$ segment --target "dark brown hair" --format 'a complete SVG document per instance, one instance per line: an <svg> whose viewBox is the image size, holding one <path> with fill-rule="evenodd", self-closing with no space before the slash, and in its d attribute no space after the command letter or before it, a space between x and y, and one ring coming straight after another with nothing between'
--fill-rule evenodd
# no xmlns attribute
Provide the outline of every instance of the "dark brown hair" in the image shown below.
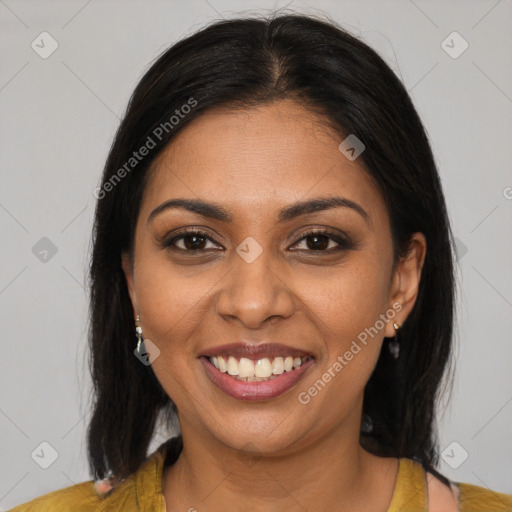
<svg viewBox="0 0 512 512"><path fill-rule="evenodd" d="M135 341L133 312L121 263L122 252L131 252L140 204L151 163L175 136L202 113L218 106L244 108L290 97L318 113L340 132L340 142L346 134L355 134L366 145L360 161L378 185L387 206L391 224L395 263L406 253L411 233L419 231L427 238L427 252L415 306L400 331L400 357L396 360L388 352L386 340L374 371L365 389L363 412L373 425L371 432L362 432L360 444L377 455L414 458L428 467L439 462L435 422L436 403L451 351L454 311L453 240L440 180L426 133L404 85L375 51L332 21L294 14L219 21L176 43L160 55L138 83L116 135L105 166L95 214L90 282L91 289L90 364L94 390L93 414L87 431L89 466L94 479L114 474L122 478L137 470L145 458L160 414L169 422L176 421L176 407L158 382L151 367L141 364L134 355ZM133 167L125 167L135 151L148 142L150 136L156 146ZM183 114L171 128L169 119L177 110ZM193 108L182 110L182 105L191 105L195 101Z"/></svg>

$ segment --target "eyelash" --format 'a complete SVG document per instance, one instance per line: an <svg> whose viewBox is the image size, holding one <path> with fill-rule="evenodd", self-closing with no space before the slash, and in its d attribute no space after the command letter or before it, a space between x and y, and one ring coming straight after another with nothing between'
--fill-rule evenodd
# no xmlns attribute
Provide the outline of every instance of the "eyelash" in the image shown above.
<svg viewBox="0 0 512 512"><path fill-rule="evenodd" d="M338 247L314 251L316 250L303 249L307 252L319 252L329 254L345 249L346 250L356 248L356 244L349 239L327 230L317 229L313 229L302 234L301 238L292 245L297 245L309 237L321 235L326 236L338 244ZM190 250L178 248L173 244L177 241L187 236L198 236L202 238L205 238L219 245L222 244L206 233L195 229L187 229L170 238L164 239L159 244L162 249L166 249L191 253L200 253L206 251L207 249Z"/></svg>

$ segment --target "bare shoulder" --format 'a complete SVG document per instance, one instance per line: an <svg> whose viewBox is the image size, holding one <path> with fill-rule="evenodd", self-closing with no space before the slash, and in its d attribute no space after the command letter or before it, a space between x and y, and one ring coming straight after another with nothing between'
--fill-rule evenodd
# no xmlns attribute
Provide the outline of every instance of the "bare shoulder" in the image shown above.
<svg viewBox="0 0 512 512"><path fill-rule="evenodd" d="M430 472L426 472L428 505L428 512L459 512L459 502L460 496L459 489L453 484L449 487Z"/></svg>
<svg viewBox="0 0 512 512"><path fill-rule="evenodd" d="M482 487L470 484L457 482L451 482L449 487L431 473L426 472L428 492L428 512L512 512L512 495L501 493Z"/></svg>

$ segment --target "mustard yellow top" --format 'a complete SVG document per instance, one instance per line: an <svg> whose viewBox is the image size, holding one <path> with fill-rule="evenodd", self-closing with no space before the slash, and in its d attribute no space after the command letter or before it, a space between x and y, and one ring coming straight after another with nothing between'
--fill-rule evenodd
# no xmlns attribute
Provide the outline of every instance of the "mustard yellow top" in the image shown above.
<svg viewBox="0 0 512 512"><path fill-rule="evenodd" d="M91 480L49 493L13 508L10 512L167 512L162 491L162 476L168 446L166 441L146 459L137 472L133 474L108 493L101 493L102 485ZM399 467L391 502L387 512L427 512L427 487L426 472L418 462L407 458L399 458ZM512 495L495 492L482 487L464 483L452 482L459 490L459 512L512 512Z"/></svg>

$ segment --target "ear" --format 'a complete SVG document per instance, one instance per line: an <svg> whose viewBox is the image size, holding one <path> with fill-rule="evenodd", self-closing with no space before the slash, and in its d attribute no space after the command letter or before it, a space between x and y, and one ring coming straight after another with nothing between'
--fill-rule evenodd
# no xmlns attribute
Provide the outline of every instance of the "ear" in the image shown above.
<svg viewBox="0 0 512 512"><path fill-rule="evenodd" d="M137 304L136 295L134 286L133 271L133 266L132 259L129 253L125 252L126 253L122 253L122 267L126 280L129 294L134 312L134 318L136 317L138 309Z"/></svg>
<svg viewBox="0 0 512 512"><path fill-rule="evenodd" d="M393 304L399 303L402 309L393 308L398 312L392 322L386 322L384 337L395 337L395 329L393 326L393 321L402 326L413 308L417 298L420 281L426 253L426 239L423 233L417 232L411 235L408 253L400 259L392 279L392 283L390 293L390 302L389 307L392 308Z"/></svg>

